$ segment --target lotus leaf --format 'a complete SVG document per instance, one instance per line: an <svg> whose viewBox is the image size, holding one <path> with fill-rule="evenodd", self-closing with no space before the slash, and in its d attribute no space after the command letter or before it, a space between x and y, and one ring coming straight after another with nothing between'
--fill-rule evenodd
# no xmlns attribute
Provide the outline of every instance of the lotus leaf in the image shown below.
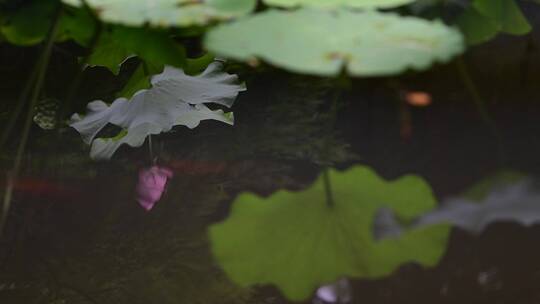
<svg viewBox="0 0 540 304"><path fill-rule="evenodd" d="M170 65L178 67L183 67L186 62L186 55L183 47L177 43L164 32L146 28L136 28L121 26L111 26L106 32L101 35L100 39L93 52L88 59L88 64L92 66L98 65L108 67L114 74L118 73L120 65L129 57L136 55L152 66L158 66L162 69L164 65Z"/></svg>
<svg viewBox="0 0 540 304"><path fill-rule="evenodd" d="M340 7L344 6L356 8L364 8L368 9L377 8L389 8L396 7L414 2L415 0L263 0L268 5L286 7L307 6L329 8L336 7Z"/></svg>
<svg viewBox="0 0 540 304"><path fill-rule="evenodd" d="M214 20L224 20L244 15L250 12L255 8L256 0L207 0L203 1L183 0L85 0L96 11L101 19L108 22L134 26L141 26L145 24L150 24L154 26L181 26L202 25ZM63 0L64 3L76 6L81 6L84 1L78 0Z"/></svg>
<svg viewBox="0 0 540 304"><path fill-rule="evenodd" d="M531 26L514 0L475 0L458 19L458 23L461 29L464 33L468 44L478 44L490 40L500 32L516 35L522 35L527 33L531 30Z"/></svg>
<svg viewBox="0 0 540 304"><path fill-rule="evenodd" d="M141 90L151 88L151 76L158 73L162 70L162 65L151 64L147 61L141 63L131 75L129 79L122 89L117 95L117 97L124 97L129 98L137 92ZM214 57L210 54L206 54L197 58L187 58L185 66L182 71L188 75L196 75L201 73L214 61Z"/></svg>
<svg viewBox="0 0 540 304"><path fill-rule="evenodd" d="M252 63L256 58L260 58L272 64L295 72L327 76L336 75L344 69L352 76L377 76L398 74L408 69L424 70L436 62L445 62L463 51L464 45L460 31L449 27L438 21L429 21L413 17L403 17L390 13L382 13L374 11L358 12L344 10L330 11L307 9L300 9L295 11L282 11L272 10L219 26L209 32L205 41L207 48L218 55Z"/></svg>
<svg viewBox="0 0 540 304"><path fill-rule="evenodd" d="M403 263L414 261L427 266L435 265L445 251L449 226L441 225L407 231L398 238L375 241L372 235L373 219L376 211L383 206L391 208L404 222L435 208L435 201L430 188L421 177L410 175L391 182L384 180L367 167L358 166L343 172L329 170L328 177L331 182L333 204L327 204L324 178L320 177L310 188L300 192L278 191L266 199L251 193L243 193L234 202L229 217L223 222L212 225L209 230L213 253L220 264L233 281L242 286L257 284L276 284L290 300L304 300L319 286L334 282L341 277L378 278L389 274Z"/></svg>
<svg viewBox="0 0 540 304"><path fill-rule="evenodd" d="M231 107L239 92L245 90L244 86L237 83L237 77L220 71L222 63L214 62L200 76L186 76L182 70L171 67L166 67L164 72L152 78L152 89L138 91L130 100L123 98L118 98L110 106L99 100L89 103L87 115L82 118L76 113L73 117L71 126L79 132L86 143L92 144L91 157L95 159L109 159L122 144L138 147L143 144L146 136L169 131L173 126L182 125L192 128L197 127L201 120L211 119L233 124L233 118L232 113L225 113L221 110L210 110L204 103L213 103ZM124 129L119 135L112 138L102 138L94 139L97 135L109 122Z"/></svg>

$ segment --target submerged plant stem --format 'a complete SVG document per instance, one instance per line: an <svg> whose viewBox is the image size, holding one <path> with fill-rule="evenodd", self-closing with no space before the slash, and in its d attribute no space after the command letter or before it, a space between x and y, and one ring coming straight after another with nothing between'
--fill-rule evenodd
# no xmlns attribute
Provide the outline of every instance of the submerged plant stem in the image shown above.
<svg viewBox="0 0 540 304"><path fill-rule="evenodd" d="M505 156L501 135L500 135L496 124L489 114L485 106L485 103L471 77L463 60L461 56L457 61L457 68L460 76L466 88L470 93L478 111L482 119L485 123L491 130L497 142L498 157L500 162L504 164Z"/></svg>
<svg viewBox="0 0 540 304"><path fill-rule="evenodd" d="M326 197L326 203L329 208L331 208L335 205L331 183L328 171L330 170L326 167L323 171L323 178L325 191Z"/></svg>
<svg viewBox="0 0 540 304"><path fill-rule="evenodd" d="M325 159L323 159L324 164L323 171L323 176L327 207L331 208L335 205L330 178L328 171L329 171L328 165L329 167L332 163L329 150L330 150L330 144L331 140L330 137L333 132L330 132L327 138L325 143L324 150L325 150L323 154ZM328 128L333 131L337 117L338 112L339 108L338 103L340 99L341 94L341 90L337 90L333 96L329 116L330 114L330 118L328 124Z"/></svg>
<svg viewBox="0 0 540 304"><path fill-rule="evenodd" d="M496 130L496 126L494 122L487 111L485 106L485 102L481 96L468 71L464 62L462 58L457 59L457 66L459 74L462 80L464 85L471 95L477 109L482 119L487 125Z"/></svg>
<svg viewBox="0 0 540 304"><path fill-rule="evenodd" d="M24 107L35 82L36 77L38 70L39 65L40 57L36 63L35 66L26 82L25 86L18 100L15 110L11 114L10 118L5 127L2 133L2 137L0 139L0 148L5 146L12 131Z"/></svg>
<svg viewBox="0 0 540 304"><path fill-rule="evenodd" d="M35 82L31 93L28 112L24 124L19 144L16 153L12 170L8 173L6 187L4 195L2 213L0 217L0 237L3 233L3 230L5 225L11 204L14 185L18 176L22 159L22 156L27 144L29 133L38 98L42 88L48 66L52 48L59 26L60 17L62 13L62 6L60 3L56 10L52 25L47 35L47 37L43 51L37 63Z"/></svg>

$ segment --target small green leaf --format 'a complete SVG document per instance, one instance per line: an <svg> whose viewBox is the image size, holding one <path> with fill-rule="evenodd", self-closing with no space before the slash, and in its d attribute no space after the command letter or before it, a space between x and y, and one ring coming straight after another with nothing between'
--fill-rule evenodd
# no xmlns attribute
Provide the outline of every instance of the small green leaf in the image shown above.
<svg viewBox="0 0 540 304"><path fill-rule="evenodd" d="M82 46L88 46L93 37L96 33L97 28L96 21L86 9L80 8L64 7L64 9L61 21L61 40L73 39Z"/></svg>
<svg viewBox="0 0 540 304"><path fill-rule="evenodd" d="M155 66L170 65L180 67L184 66L186 58L184 48L162 31L146 28L135 28L120 26L112 26L102 34L98 44L88 61L88 65L97 65L104 66L110 69L113 73L117 74L121 63L131 56L137 55L149 64Z"/></svg>
<svg viewBox="0 0 540 304"><path fill-rule="evenodd" d="M521 11L515 0L474 0L473 5L482 15L490 17L499 26L499 30L506 33L517 35L522 35L527 33L531 30L531 26Z"/></svg>
<svg viewBox="0 0 540 304"><path fill-rule="evenodd" d="M485 42L491 39L501 32L514 35L522 35L530 32L531 26L514 0L475 0L463 13L458 19L457 23L464 34L468 45L473 45Z"/></svg>
<svg viewBox="0 0 540 304"><path fill-rule="evenodd" d="M474 7L470 7L460 16L458 18L457 23L459 26L465 37L466 43L469 45L473 45L482 43L488 41L497 35L499 31L497 24L491 19L479 13Z"/></svg>
<svg viewBox="0 0 540 304"><path fill-rule="evenodd" d="M343 172L329 170L334 203L331 207L327 204L324 180L322 176L309 188L300 192L280 191L265 199L250 193L243 193L235 200L229 217L223 222L212 225L209 230L213 253L220 264L233 281L242 286L257 284L276 284L289 299L297 301L305 299L320 285L333 282L344 276L363 278L378 278L389 274L402 264L413 261L426 266L436 265L446 248L449 226L441 225L407 231L398 238L390 238L379 241L374 240L373 233L374 217L377 210L383 207L392 209L402 220L410 220L434 208L435 201L430 188L422 178L411 175L392 181L385 181L367 167L358 166Z"/></svg>

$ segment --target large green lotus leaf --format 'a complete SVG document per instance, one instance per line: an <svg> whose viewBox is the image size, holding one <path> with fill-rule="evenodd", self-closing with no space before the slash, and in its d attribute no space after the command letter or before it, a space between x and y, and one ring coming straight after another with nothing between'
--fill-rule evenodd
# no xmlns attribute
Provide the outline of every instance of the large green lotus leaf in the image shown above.
<svg viewBox="0 0 540 304"><path fill-rule="evenodd" d="M232 23L221 25L210 31L204 42L209 50L221 56L252 62L256 57L283 68L295 72L327 76L339 74L344 67L352 76L377 76L398 74L408 69L424 70L437 61L445 62L463 51L464 47L462 36L459 31L449 27L438 21L432 21L411 17L401 17L395 14L372 11L358 12L344 10L330 11L307 9L301 9L294 11L282 11L272 10L242 19Z"/></svg>
<svg viewBox="0 0 540 304"><path fill-rule="evenodd" d="M324 181L322 176L309 188L300 192L280 191L265 199L250 193L241 194L234 202L230 216L223 222L212 225L209 230L213 253L225 272L238 284L244 286L255 284L276 284L290 300L301 300L306 298L320 285L334 281L341 277L378 278L389 274L403 263L414 261L426 266L434 266L445 251L449 229L445 224L407 231L398 238L375 241L373 235L374 215L380 207L391 208L401 220L407 222L435 207L435 201L430 188L422 178L410 175L394 181L385 181L367 167L358 166L343 172L330 170L329 175L335 204L331 207L326 203Z"/></svg>
<svg viewBox="0 0 540 304"><path fill-rule="evenodd" d="M389 8L396 7L414 2L417 0L263 0L268 5L286 7L308 6L325 8L342 7L344 6L356 8L364 8L368 9L377 8Z"/></svg>
<svg viewBox="0 0 540 304"><path fill-rule="evenodd" d="M140 26L146 24L150 24L154 26L181 26L202 25L214 20L224 20L244 15L250 12L255 8L256 0L205 0L201 1L187 0L85 0L96 11L101 19L108 22L117 23L133 26ZM65 3L76 6L81 6L84 1L78 0L61 0Z"/></svg>

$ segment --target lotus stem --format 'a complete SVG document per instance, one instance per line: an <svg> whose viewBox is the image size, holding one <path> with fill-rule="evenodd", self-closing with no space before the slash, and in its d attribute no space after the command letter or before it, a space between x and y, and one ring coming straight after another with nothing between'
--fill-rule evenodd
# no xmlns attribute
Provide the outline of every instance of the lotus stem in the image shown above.
<svg viewBox="0 0 540 304"><path fill-rule="evenodd" d="M329 169L326 167L323 171L323 176L324 186L326 197L326 203L329 208L333 208L335 205L335 203L333 195L329 173Z"/></svg>
<svg viewBox="0 0 540 304"><path fill-rule="evenodd" d="M2 133L2 137L0 139L0 148L5 146L13 128L15 125L19 117L31 91L36 78L37 73L41 56L36 63L35 66L26 82L24 89L19 97L17 105L5 127Z"/></svg>
<svg viewBox="0 0 540 304"><path fill-rule="evenodd" d="M153 147L152 139L152 135L149 135L148 137L148 141L149 155L151 164L154 164L156 160L155 160L154 156Z"/></svg>
<svg viewBox="0 0 540 304"><path fill-rule="evenodd" d="M44 49L37 63L37 70L35 82L31 93L28 112L24 124L20 142L16 152L13 168L7 175L7 180L6 189L4 195L2 213L0 217L0 237L3 233L3 231L10 208L13 194L13 189L19 173L22 159L22 156L27 144L30 129L38 98L42 88L48 66L52 48L60 23L60 17L62 13L62 6L60 3L56 10L52 24L47 36Z"/></svg>
<svg viewBox="0 0 540 304"><path fill-rule="evenodd" d="M326 203L329 208L334 207L335 203L332 190L328 167L332 162L330 159L330 153L328 152L330 148L330 138L333 132L331 132L327 137L325 147L324 160L323 160L325 164L323 168L323 178L326 197ZM329 130L333 131L335 123L337 119L338 110L339 110L338 104L341 94L341 90L337 90L333 95L331 107L329 111L330 115L328 126Z"/></svg>
<svg viewBox="0 0 540 304"><path fill-rule="evenodd" d="M464 61L462 57L461 57L456 61L458 72L466 88L469 92L483 121L491 130L497 141L497 146L499 161L504 162L505 158L504 147L496 124L489 114L485 106L485 101L481 96L475 84L470 75Z"/></svg>

